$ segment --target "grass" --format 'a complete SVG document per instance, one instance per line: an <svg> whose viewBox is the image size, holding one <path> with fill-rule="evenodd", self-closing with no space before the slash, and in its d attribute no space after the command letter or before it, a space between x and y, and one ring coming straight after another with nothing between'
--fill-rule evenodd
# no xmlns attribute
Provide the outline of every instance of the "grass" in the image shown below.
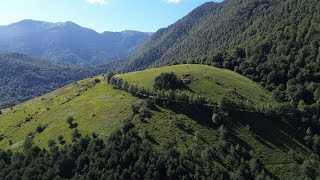
<svg viewBox="0 0 320 180"><path fill-rule="evenodd" d="M100 76L101 82L96 84L94 82L94 78L87 79L67 86L42 96L13 107L12 109L7 109L3 110L4 114L0 116L0 135L3 134L5 138L0 141L0 149L14 149L21 150L25 137L32 133L34 142L41 147L47 148L47 142L52 139L58 142L58 136L62 135L66 141L66 143L70 143L72 131L76 128L84 135L94 132L100 134L100 138L105 138L122 124L126 120L131 120L133 116L131 105L139 99L126 92L114 89L104 81L102 76ZM143 122L136 116L132 121L141 135L147 130L154 139L156 148L159 148L161 143L174 142L176 150L183 152L193 143L193 138L196 131L200 132L201 137L211 144L215 141L216 137L212 135L213 133L211 128L199 123L194 120L199 118L158 106L156 110L151 110L152 116ZM73 116L75 120L71 123L77 126L71 128L67 120L68 116ZM37 134L36 130L39 125L46 127L43 132ZM181 122L178 127L175 123L177 120ZM33 117L28 121L24 120L28 117ZM188 126L189 132L185 131Z"/></svg>
<svg viewBox="0 0 320 180"><path fill-rule="evenodd" d="M74 83L45 95L26 102L9 109L3 110L4 114L0 116L0 134L5 138L0 141L0 149L9 149L20 150L24 140L29 133L34 134L34 143L46 149L48 140L52 139L58 141L58 136L63 135L67 143L71 143L72 130L66 120L70 116L74 117L73 125L83 134L98 133L101 138L105 138L122 124L122 122L129 119L134 123L137 130L143 136L147 133L154 145L155 149L160 151L162 143L172 143L174 148L181 152L185 151L194 143L196 134L200 145L204 146L215 144L218 140L218 128L213 126L211 118L212 112L208 110L190 108L185 105L173 105L169 107L157 106L149 110L151 115L142 121L134 115L131 106L139 99L126 92L114 89L106 83L102 76L99 76ZM230 112L230 119L225 120L224 124L231 133L231 137L236 144L240 144L249 150L253 150L256 157L260 159L267 169L281 179L293 179L298 175L294 163L288 152L291 148L306 156L310 155L310 150L304 146L296 135L297 133L287 120L275 117L271 118L257 113L241 112ZM233 100L250 102L254 105L266 104L271 105L276 104L271 95L259 85L242 76L230 71L202 65L178 65L118 75L125 80L140 87L152 88L154 78L164 72L174 72L182 79L189 79L191 83L187 84L190 91L204 95L216 102L225 95ZM35 129L40 125L45 128L43 132L39 133ZM95 83L96 78L100 79L101 83ZM26 122L27 117L33 118Z"/></svg>
<svg viewBox="0 0 320 180"><path fill-rule="evenodd" d="M152 138L157 148L161 148L158 145L166 143L172 143L175 149L181 152L185 152L187 148L194 144L194 138L196 134L200 140L200 144L204 146L214 144L218 139L217 133L211 125L207 120L212 118L210 112L200 112L196 110L191 112L189 109L181 107L165 107L157 106L155 110L151 110L152 116L142 121L138 118L135 118L133 122L134 122L139 133L144 133L146 130Z"/></svg>
<svg viewBox="0 0 320 180"><path fill-rule="evenodd" d="M122 79L130 83L146 89L153 89L153 85L154 79L162 73L174 72L180 79L189 81L190 82L187 86L189 90L195 93L199 94L204 95L209 98L214 102L218 102L222 97L227 97L232 100L237 101L241 101L246 102L257 105L273 105L276 103L271 94L265 90L258 84L245 77L238 74L234 72L229 70L216 68L211 66L192 64L185 64L183 65L177 65L146 70L124 74L119 75Z"/></svg>
<svg viewBox="0 0 320 180"><path fill-rule="evenodd" d="M254 150L255 156L263 162L268 170L276 175L281 179L294 179L299 175L294 161L291 156L288 155L289 150L294 150L304 156L307 157L311 152L303 143L298 136L298 132L293 128L287 120L279 117L265 117L259 114L243 112L231 112L231 118L226 123L228 128L236 138L239 143L248 149Z"/></svg>
<svg viewBox="0 0 320 180"><path fill-rule="evenodd" d="M101 83L95 84L93 79L87 79L74 84L70 85L45 95L26 102L9 109L4 110L4 114L0 116L0 134L3 134L5 138L0 143L0 148L8 149L9 148L19 148L28 134L35 133L34 142L42 147L46 147L49 139L57 140L59 135L63 135L66 139L67 143L71 141L71 134L73 130L66 121L68 116L74 116L74 122L82 134L90 134L93 132L99 133L101 137L105 137L120 125L126 119L132 116L131 105L136 99L129 94L124 92L115 90L111 87L107 85L105 81L101 81ZM46 127L42 133L36 133L36 129L39 124ZM28 122L24 119L30 115L33 119ZM10 140L13 145L8 145Z"/></svg>

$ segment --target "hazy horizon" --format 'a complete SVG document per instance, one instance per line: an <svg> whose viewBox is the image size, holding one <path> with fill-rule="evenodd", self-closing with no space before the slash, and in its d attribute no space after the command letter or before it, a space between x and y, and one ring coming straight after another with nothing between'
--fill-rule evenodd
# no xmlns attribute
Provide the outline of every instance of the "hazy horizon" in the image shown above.
<svg viewBox="0 0 320 180"><path fill-rule="evenodd" d="M212 2L212 0L141 0L137 2L126 0L119 1L113 0L76 0L64 1L60 0L40 2L36 0L23 1L21 0L5 0L0 3L0 14L2 18L0 20L0 26L8 25L14 23L27 19L50 22L64 22L71 21L83 27L92 29L100 33L105 31L118 32L128 30L147 32L154 32L161 28L166 27L175 22L187 14L195 8L206 2ZM216 2L220 2L223 0L213 0Z"/></svg>

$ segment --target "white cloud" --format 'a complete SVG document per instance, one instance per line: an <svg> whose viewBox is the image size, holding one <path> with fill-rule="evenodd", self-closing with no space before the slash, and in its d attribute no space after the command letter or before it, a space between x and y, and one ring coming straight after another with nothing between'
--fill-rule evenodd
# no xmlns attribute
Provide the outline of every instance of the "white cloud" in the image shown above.
<svg viewBox="0 0 320 180"><path fill-rule="evenodd" d="M106 0L86 0L86 2L93 4L104 5L108 4L108 1Z"/></svg>
<svg viewBox="0 0 320 180"><path fill-rule="evenodd" d="M175 4L181 3L183 1L181 0L164 0L166 3Z"/></svg>

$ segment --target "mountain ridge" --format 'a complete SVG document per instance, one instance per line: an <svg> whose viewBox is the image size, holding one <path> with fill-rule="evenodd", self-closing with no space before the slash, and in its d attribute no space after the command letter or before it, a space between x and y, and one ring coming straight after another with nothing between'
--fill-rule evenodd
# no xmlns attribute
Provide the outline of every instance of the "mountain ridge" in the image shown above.
<svg viewBox="0 0 320 180"><path fill-rule="evenodd" d="M171 25L166 28L161 28L155 33L151 36L150 40L146 41L143 45L139 47L124 61L125 65L125 71L130 70L141 70L147 67L153 63L149 63L150 59L154 58L153 55L156 57L161 57L165 51L169 50L170 46L166 44L175 44L178 39L183 39L184 35L185 37L193 27L196 21L204 17L210 13L218 8L220 3L211 2L207 2L193 10L187 15L175 23ZM131 66L137 66L140 68L136 69ZM135 65L136 62L139 65Z"/></svg>
<svg viewBox="0 0 320 180"><path fill-rule="evenodd" d="M54 23L27 19L19 22L4 26L0 26L0 51L11 51L19 53L22 53L57 62L69 64L98 65L124 57L134 50L138 46L149 38L152 33L147 33L135 31L111 32L107 32L99 33L91 29L83 27L70 21Z"/></svg>

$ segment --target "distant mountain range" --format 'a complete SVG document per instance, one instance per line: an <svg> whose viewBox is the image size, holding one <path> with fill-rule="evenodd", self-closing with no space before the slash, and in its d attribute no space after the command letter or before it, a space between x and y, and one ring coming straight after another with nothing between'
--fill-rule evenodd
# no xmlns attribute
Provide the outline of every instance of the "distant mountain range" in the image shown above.
<svg viewBox="0 0 320 180"><path fill-rule="evenodd" d="M72 22L54 23L31 20L25 20L5 26L0 26L0 51L8 51L26 54L60 63L90 65L96 65L108 62L109 61L125 57L141 44L147 40L148 40L152 33L147 33L134 31L112 32L108 32L98 33L94 30L82 27Z"/></svg>

